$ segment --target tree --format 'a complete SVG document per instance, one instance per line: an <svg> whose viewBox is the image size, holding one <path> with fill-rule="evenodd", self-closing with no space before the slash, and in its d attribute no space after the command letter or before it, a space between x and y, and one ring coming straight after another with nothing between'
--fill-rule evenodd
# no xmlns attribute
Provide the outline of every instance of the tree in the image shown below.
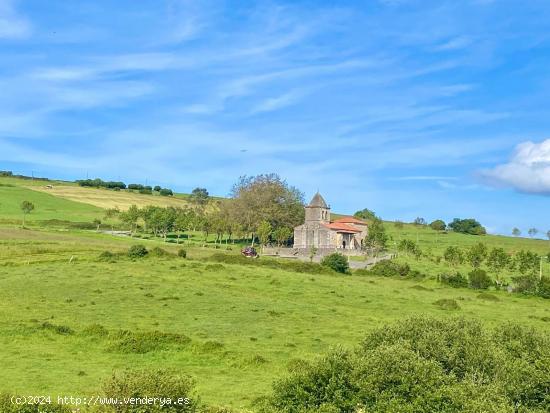
<svg viewBox="0 0 550 413"><path fill-rule="evenodd" d="M448 227L455 232L473 235L486 235L486 230L479 222L472 218L468 219L463 219L455 218L452 222L448 224Z"/></svg>
<svg viewBox="0 0 550 413"><path fill-rule="evenodd" d="M129 207L128 211L121 212L119 217L121 221L130 227L131 232L132 236L137 229L137 224L141 214L139 208L134 204Z"/></svg>
<svg viewBox="0 0 550 413"><path fill-rule="evenodd" d="M286 227L278 227L280 228L276 228L273 232L273 236L275 239L277 243L278 247L280 247L286 243L291 236L292 236L293 232L290 228Z"/></svg>
<svg viewBox="0 0 550 413"><path fill-rule="evenodd" d="M468 261L473 268L479 268L487 256L487 248L485 244L479 242L471 247L466 254L466 257Z"/></svg>
<svg viewBox="0 0 550 413"><path fill-rule="evenodd" d="M191 202L196 206L201 209L205 207L208 202L210 198L209 193L206 188L200 188L198 187L194 189L193 190L190 196L190 198Z"/></svg>
<svg viewBox="0 0 550 413"><path fill-rule="evenodd" d="M176 211L176 215L173 226L174 231L176 231L177 241L178 245L180 242L180 238L182 234L190 228L191 224L192 216L193 212L190 210L182 208L178 208Z"/></svg>
<svg viewBox="0 0 550 413"><path fill-rule="evenodd" d="M115 208L110 208L104 211L104 218L107 220L111 220L117 217L119 215L120 211L118 207L113 207ZM114 223L111 221L111 230L114 231Z"/></svg>
<svg viewBox="0 0 550 413"><path fill-rule="evenodd" d="M93 220L93 222L96 226L96 232L99 232L101 223L101 220L97 218Z"/></svg>
<svg viewBox="0 0 550 413"><path fill-rule="evenodd" d="M22 226L24 229L26 220L26 215L32 212L35 208L34 204L32 202L25 200L20 205L20 207L23 213L23 219Z"/></svg>
<svg viewBox="0 0 550 413"><path fill-rule="evenodd" d="M528 231L528 233L531 238L533 237L538 233L538 229L536 228L530 228Z"/></svg>
<svg viewBox="0 0 550 413"><path fill-rule="evenodd" d="M443 231L446 229L446 225L444 221L439 219L438 220L434 220L431 224L430 222L430 228L437 231Z"/></svg>
<svg viewBox="0 0 550 413"><path fill-rule="evenodd" d="M232 205L235 209L235 217L244 231L251 234L252 244L259 226L264 221L269 222L272 229L283 227L292 228L302 223L304 219L304 204L303 195L297 188L290 186L276 174L267 174L250 177L244 176L239 178L238 182L233 187L231 192L232 200Z"/></svg>
<svg viewBox="0 0 550 413"><path fill-rule="evenodd" d="M499 248L495 247L489 253L487 257L487 266L496 274L496 278L499 283L500 279L499 275L501 271L508 267L510 259L509 255L505 251L503 248Z"/></svg>
<svg viewBox="0 0 550 413"><path fill-rule="evenodd" d="M468 274L469 284L470 288L477 289L486 289L490 287L493 283L492 279L487 275L486 271L482 270L483 269L476 268Z"/></svg>
<svg viewBox="0 0 550 413"><path fill-rule="evenodd" d="M173 191L171 189L165 188L163 188L159 190L159 194L162 196L173 196Z"/></svg>
<svg viewBox="0 0 550 413"><path fill-rule="evenodd" d="M517 269L522 275L535 275L539 271L539 267L540 263L538 254L528 251L521 250L515 255L514 259Z"/></svg>
<svg viewBox="0 0 550 413"><path fill-rule="evenodd" d="M268 244L270 237L272 233L272 227L269 221L262 221L259 225L257 230L257 234L260 242L262 246L266 246Z"/></svg>
<svg viewBox="0 0 550 413"><path fill-rule="evenodd" d="M159 185L157 185L152 189L156 192L160 192L161 188Z"/></svg>
<svg viewBox="0 0 550 413"><path fill-rule="evenodd" d="M354 217L365 220L372 220L377 218L375 212L367 208L363 208L365 209L355 212Z"/></svg>
<svg viewBox="0 0 550 413"><path fill-rule="evenodd" d="M446 262L453 266L458 266L458 265L463 263L464 257L462 252L458 247L454 246L448 246L444 252L443 256Z"/></svg>
<svg viewBox="0 0 550 413"><path fill-rule="evenodd" d="M384 249L386 246L388 239L382 220L376 218L373 219L368 227L368 232L364 242L366 247L371 249L374 253L375 258L380 251Z"/></svg>
<svg viewBox="0 0 550 413"><path fill-rule="evenodd" d="M413 222L414 225L418 226L422 226L426 225L426 221L425 219L421 217L417 217Z"/></svg>
<svg viewBox="0 0 550 413"><path fill-rule="evenodd" d="M521 230L515 227L514 229L513 227L512 234L513 236L518 237L521 235Z"/></svg>

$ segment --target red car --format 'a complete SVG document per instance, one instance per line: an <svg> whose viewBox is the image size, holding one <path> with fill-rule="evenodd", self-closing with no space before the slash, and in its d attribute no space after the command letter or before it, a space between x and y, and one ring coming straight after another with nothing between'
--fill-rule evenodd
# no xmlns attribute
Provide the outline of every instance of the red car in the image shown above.
<svg viewBox="0 0 550 413"><path fill-rule="evenodd" d="M253 258L258 258L259 256L255 248L251 247L246 247L241 250L241 254L246 257Z"/></svg>

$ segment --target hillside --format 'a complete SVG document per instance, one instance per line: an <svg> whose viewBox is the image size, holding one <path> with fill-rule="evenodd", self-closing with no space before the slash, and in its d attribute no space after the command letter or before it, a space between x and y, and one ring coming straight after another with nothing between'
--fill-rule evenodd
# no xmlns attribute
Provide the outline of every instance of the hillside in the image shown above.
<svg viewBox="0 0 550 413"><path fill-rule="evenodd" d="M480 319L490 327L508 319L543 330L549 329L550 311L547 300L494 292L487 297L473 290L445 288L432 280L403 280L381 277L310 274L246 265L212 263L208 257L217 250L187 246L189 258L165 257L132 261L122 256L112 263L99 259L101 251L124 252L134 241L92 233L56 233L12 229L0 231L0 244L4 252L0 257L0 342L4 367L0 373L0 389L22 392L56 394L94 394L113 370L134 366L175 368L196 378L201 396L207 403L249 408L254 399L268 393L273 381L285 374L287 366L300 359L311 360L338 344L352 348L369 330L415 313L448 317L458 315ZM150 332L185 335L191 340L184 344L150 341ZM435 304L442 299L455 299L461 308L449 311ZM119 330L131 331L132 346L116 336ZM177 247L149 240L148 247L160 246L174 253Z"/></svg>

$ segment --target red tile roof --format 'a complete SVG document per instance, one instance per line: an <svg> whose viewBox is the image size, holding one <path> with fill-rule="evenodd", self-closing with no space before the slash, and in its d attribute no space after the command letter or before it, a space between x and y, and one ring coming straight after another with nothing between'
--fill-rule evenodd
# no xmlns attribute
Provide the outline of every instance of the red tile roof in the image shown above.
<svg viewBox="0 0 550 413"><path fill-rule="evenodd" d="M338 232L353 233L359 233L362 231L358 229L344 223L340 223L334 222L335 223L326 224L322 224L326 227L330 229L334 230Z"/></svg>
<svg viewBox="0 0 550 413"><path fill-rule="evenodd" d="M354 217L348 216L337 219L337 220L334 221L334 223L350 223L363 225L367 225L367 222L361 220Z"/></svg>

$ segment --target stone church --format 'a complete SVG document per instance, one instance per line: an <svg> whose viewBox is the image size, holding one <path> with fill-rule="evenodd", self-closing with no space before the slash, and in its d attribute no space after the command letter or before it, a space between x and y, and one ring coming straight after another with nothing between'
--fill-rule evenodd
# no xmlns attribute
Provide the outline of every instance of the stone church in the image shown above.
<svg viewBox="0 0 550 413"><path fill-rule="evenodd" d="M294 228L294 248L299 249L305 249L309 250L313 247L321 250L329 250L333 251L336 249L349 251L353 250L357 251L361 250L362 243L368 232L368 223L353 217L344 217L331 222L330 209L321 195L317 192L307 206L305 206L305 223Z"/></svg>

